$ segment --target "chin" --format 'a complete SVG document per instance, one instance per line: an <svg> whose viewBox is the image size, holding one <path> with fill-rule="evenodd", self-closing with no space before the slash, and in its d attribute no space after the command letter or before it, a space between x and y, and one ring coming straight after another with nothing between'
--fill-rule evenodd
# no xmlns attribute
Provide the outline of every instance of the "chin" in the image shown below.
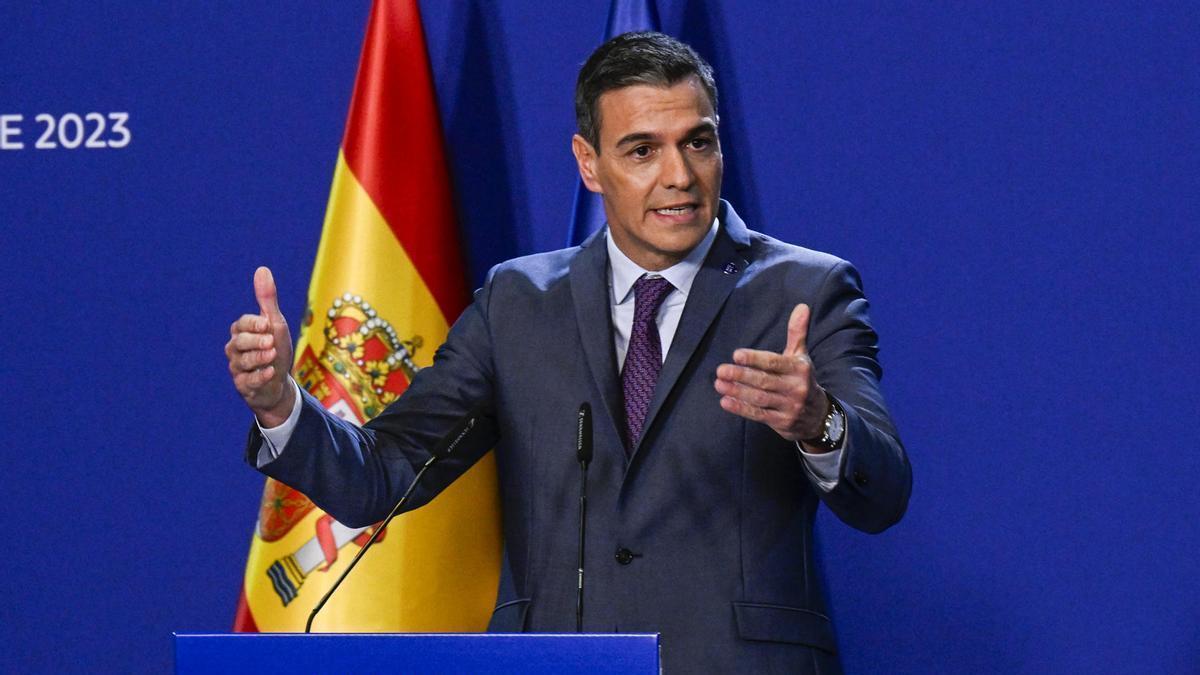
<svg viewBox="0 0 1200 675"><path fill-rule="evenodd" d="M701 230L698 226L685 233L680 233L680 236L670 238L670 240L661 242L660 250L671 255L672 257L683 258L703 240L704 236L707 232L707 227Z"/></svg>

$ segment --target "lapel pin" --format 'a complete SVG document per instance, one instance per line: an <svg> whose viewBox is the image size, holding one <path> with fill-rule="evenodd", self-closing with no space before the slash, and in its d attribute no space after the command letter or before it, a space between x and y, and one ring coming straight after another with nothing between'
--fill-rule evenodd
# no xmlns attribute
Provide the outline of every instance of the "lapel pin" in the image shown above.
<svg viewBox="0 0 1200 675"><path fill-rule="evenodd" d="M732 262L728 262L724 267L723 272L726 275L731 275L737 273L738 269L737 265Z"/></svg>

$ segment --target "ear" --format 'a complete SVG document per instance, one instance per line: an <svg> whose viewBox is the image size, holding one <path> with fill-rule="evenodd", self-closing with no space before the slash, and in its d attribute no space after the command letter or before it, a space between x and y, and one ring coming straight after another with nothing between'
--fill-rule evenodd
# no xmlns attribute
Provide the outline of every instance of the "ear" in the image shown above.
<svg viewBox="0 0 1200 675"><path fill-rule="evenodd" d="M580 176L584 184L590 191L602 194L602 189L598 180L596 171L597 155L592 145L579 134L573 134L571 146L577 163Z"/></svg>

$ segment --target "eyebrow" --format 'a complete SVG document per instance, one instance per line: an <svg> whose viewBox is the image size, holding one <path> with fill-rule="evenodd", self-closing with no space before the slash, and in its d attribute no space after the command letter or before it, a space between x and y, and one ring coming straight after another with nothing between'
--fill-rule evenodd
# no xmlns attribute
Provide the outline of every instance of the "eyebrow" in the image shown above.
<svg viewBox="0 0 1200 675"><path fill-rule="evenodd" d="M658 135L648 132L634 132L619 139L615 145L619 148L632 143L655 140ZM703 133L716 133L716 125L708 121L704 121L688 130L684 137L691 138Z"/></svg>

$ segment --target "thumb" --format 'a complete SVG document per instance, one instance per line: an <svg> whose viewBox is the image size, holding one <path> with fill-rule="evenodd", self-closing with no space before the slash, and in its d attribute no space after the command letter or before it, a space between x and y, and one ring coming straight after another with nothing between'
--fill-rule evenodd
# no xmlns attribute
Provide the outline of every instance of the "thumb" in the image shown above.
<svg viewBox="0 0 1200 675"><path fill-rule="evenodd" d="M810 313L809 305L801 303L795 306L788 321L788 334L784 353L787 357L806 353L807 349L806 344Z"/></svg>
<svg viewBox="0 0 1200 675"><path fill-rule="evenodd" d="M264 266L259 266L256 271L254 277L254 290L261 314L273 324L282 318L278 303L276 286L270 269Z"/></svg>

